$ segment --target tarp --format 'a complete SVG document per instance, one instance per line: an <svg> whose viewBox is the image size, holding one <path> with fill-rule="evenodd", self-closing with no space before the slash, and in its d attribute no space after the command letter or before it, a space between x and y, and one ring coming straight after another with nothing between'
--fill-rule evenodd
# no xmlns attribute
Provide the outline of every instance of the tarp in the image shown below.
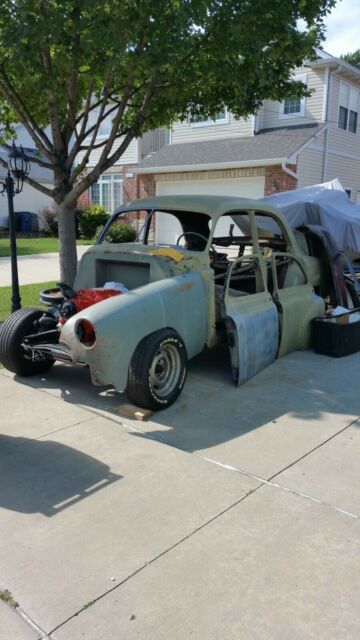
<svg viewBox="0 0 360 640"><path fill-rule="evenodd" d="M303 224L314 226L314 230L319 225L327 230L338 248L344 251L349 249L360 254L360 206L353 203L344 190L339 180L335 179L333 181L304 188L276 194L262 198L260 201L279 209L286 218L293 230ZM264 222L263 228L272 229Z"/></svg>

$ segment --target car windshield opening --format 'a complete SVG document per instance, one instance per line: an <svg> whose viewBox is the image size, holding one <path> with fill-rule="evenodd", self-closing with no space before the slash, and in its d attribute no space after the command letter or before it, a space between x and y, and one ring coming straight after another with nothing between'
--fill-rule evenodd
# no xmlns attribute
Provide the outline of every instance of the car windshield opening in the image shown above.
<svg viewBox="0 0 360 640"><path fill-rule="evenodd" d="M98 243L107 242L114 243L127 241L145 245L168 246L178 246L193 251L204 251L207 245L209 234L209 226L210 218L207 214L189 211L138 210L131 211L127 210L114 215L105 227L99 238Z"/></svg>

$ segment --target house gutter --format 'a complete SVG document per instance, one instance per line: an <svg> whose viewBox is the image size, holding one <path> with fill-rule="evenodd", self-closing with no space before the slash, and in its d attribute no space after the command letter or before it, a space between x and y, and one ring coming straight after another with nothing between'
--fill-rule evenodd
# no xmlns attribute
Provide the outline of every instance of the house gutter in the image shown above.
<svg viewBox="0 0 360 640"><path fill-rule="evenodd" d="M297 181L298 179L297 173L293 172L290 168L286 166L286 162L283 162L281 165L282 171Z"/></svg>

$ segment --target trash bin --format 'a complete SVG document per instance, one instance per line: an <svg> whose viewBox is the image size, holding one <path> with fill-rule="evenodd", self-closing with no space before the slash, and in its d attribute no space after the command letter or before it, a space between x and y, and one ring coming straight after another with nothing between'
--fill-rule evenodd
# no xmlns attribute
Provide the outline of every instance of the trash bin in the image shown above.
<svg viewBox="0 0 360 640"><path fill-rule="evenodd" d="M32 228L32 214L28 212L22 212L19 217L20 219L20 232L23 233L31 233Z"/></svg>
<svg viewBox="0 0 360 640"><path fill-rule="evenodd" d="M39 232L39 222L37 214L29 211L20 211L15 213L15 218L17 225L17 230L23 233Z"/></svg>

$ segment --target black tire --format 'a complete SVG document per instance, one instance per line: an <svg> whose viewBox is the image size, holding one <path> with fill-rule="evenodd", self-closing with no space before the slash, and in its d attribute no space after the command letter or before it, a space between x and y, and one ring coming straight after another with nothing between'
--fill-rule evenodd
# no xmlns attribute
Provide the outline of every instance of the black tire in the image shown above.
<svg viewBox="0 0 360 640"><path fill-rule="evenodd" d="M43 373L50 369L54 362L50 357L43 360L35 361L26 356L21 344L25 336L35 332L34 323L37 320L44 314L42 310L30 308L22 308L12 313L5 321L0 330L0 361L5 368L21 376L31 376Z"/></svg>
<svg viewBox="0 0 360 640"><path fill-rule="evenodd" d="M185 345L177 333L170 329L162 329L144 338L138 345L134 353L130 364L126 391L129 398L135 405L149 409L160 410L169 407L177 398L181 392L186 378L187 368L187 357Z"/></svg>

